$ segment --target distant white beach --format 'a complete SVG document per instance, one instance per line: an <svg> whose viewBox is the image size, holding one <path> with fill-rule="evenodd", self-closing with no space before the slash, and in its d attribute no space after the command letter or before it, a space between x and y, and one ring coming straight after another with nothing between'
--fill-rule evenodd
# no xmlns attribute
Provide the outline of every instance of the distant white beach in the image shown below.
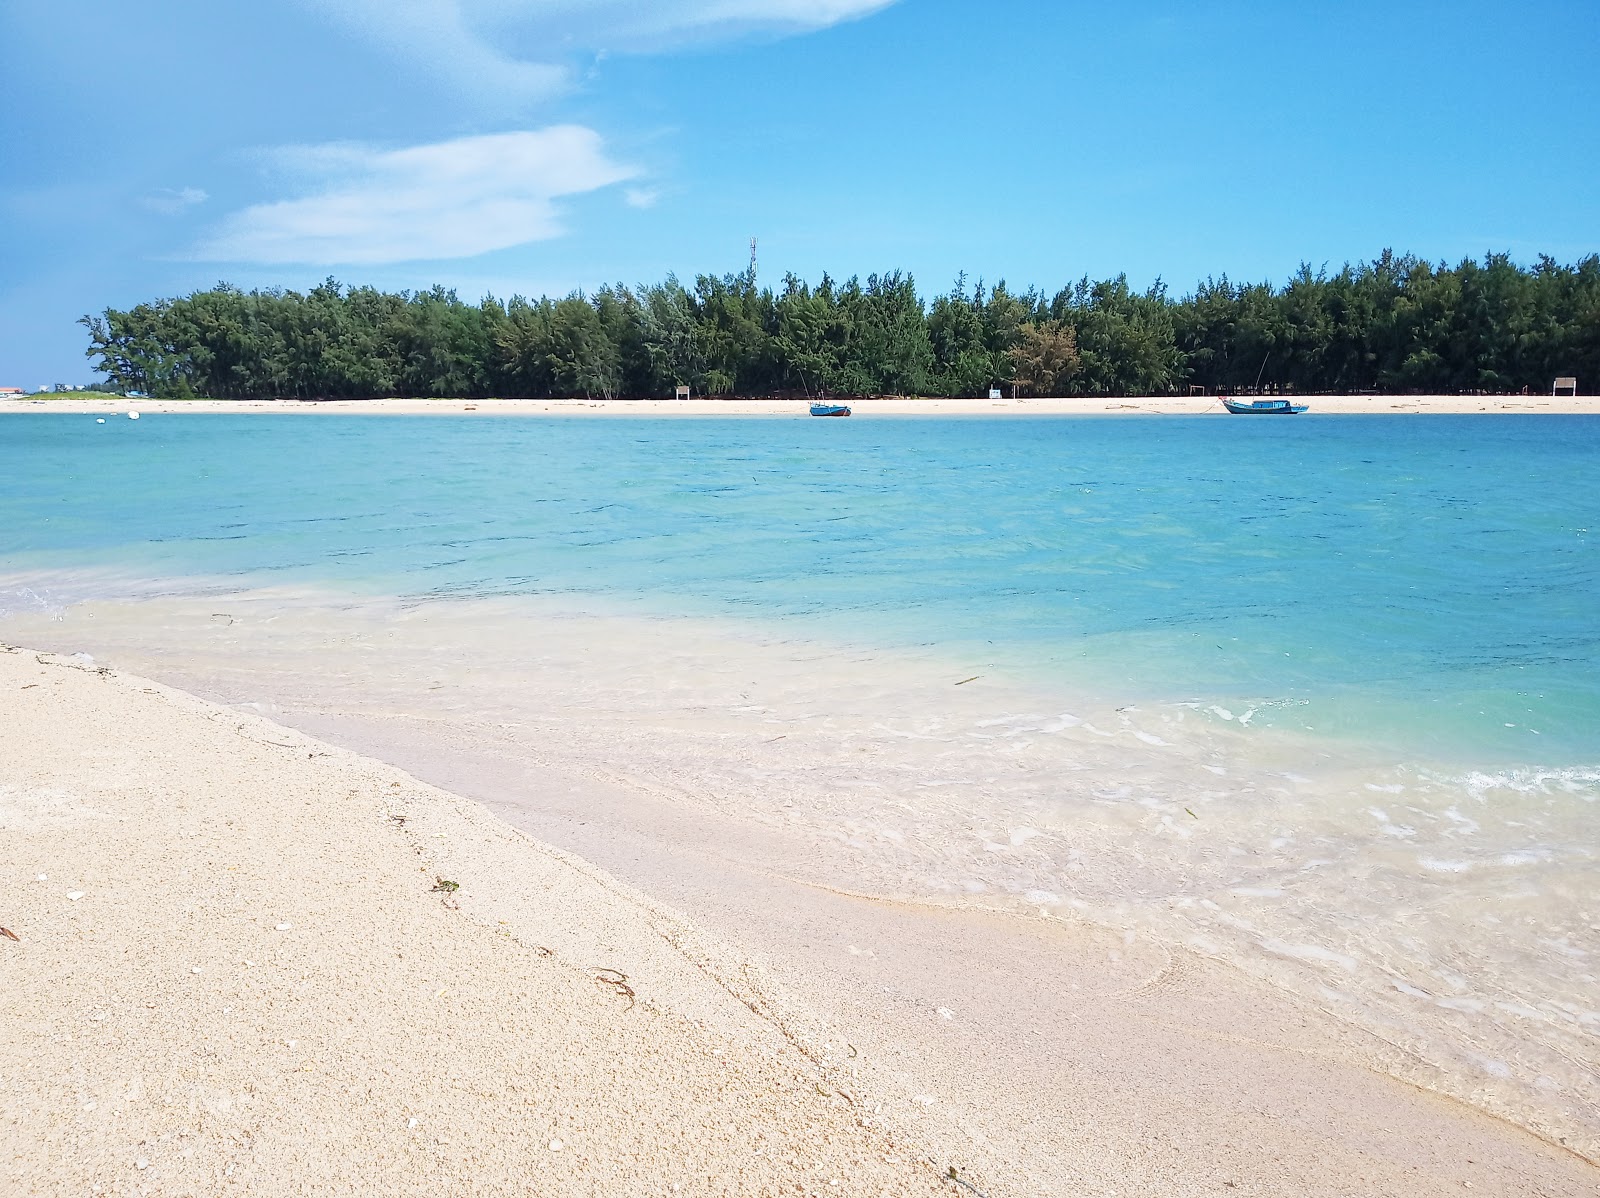
<svg viewBox="0 0 1600 1198"><path fill-rule="evenodd" d="M791 417L807 415L807 401L780 399L605 400L601 399L391 399L305 401L217 400L158 400L44 395L0 400L0 414L52 412L104 415L133 411L164 414L197 413L454 415L693 416L740 416ZM846 400L855 417L974 416L1055 416L1228 415L1215 396L1092 397L973 399L895 397ZM1315 414L1600 414L1600 396L1451 396L1331 395L1297 398Z"/></svg>

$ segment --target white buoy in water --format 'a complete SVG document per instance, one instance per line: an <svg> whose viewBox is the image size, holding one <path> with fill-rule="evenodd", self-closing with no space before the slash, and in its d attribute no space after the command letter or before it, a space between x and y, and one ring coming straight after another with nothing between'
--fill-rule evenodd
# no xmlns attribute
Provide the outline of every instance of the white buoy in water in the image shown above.
<svg viewBox="0 0 1600 1198"><path fill-rule="evenodd" d="M130 410L127 414L129 419L136 420L140 418L140 412Z"/></svg>
<svg viewBox="0 0 1600 1198"><path fill-rule="evenodd" d="M106 422L104 418L97 418L96 421L97 424L105 424Z"/></svg>

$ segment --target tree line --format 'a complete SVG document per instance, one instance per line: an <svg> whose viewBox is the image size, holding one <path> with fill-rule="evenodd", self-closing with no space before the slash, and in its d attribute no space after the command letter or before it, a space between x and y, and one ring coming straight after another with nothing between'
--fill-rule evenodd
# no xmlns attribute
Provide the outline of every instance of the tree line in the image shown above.
<svg viewBox="0 0 1600 1198"><path fill-rule="evenodd" d="M464 303L451 289L390 293L328 281L308 291L217 287L80 319L92 342L86 352L113 387L165 397L265 398L464 397L670 397L680 385L699 395L981 395L994 386L1036 395L1128 395L1241 391L1449 393L1543 391L1557 375L1600 380L1600 254L1563 266L1547 256L1526 267L1499 253L1449 266L1388 252L1331 274L1304 266L1282 286L1209 278L1179 300L1160 282L1138 291L1125 278L1081 280L1052 294L956 281L950 290L925 302L910 275L894 272L812 285L789 274L778 289L759 287L753 273L602 287L591 294Z"/></svg>

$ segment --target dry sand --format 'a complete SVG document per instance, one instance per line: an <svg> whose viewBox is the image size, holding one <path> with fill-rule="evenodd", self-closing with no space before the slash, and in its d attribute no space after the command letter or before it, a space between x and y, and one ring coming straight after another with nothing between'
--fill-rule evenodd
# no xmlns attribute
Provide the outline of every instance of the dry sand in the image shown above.
<svg viewBox="0 0 1600 1198"><path fill-rule="evenodd" d="M1595 1167L1508 1124L1373 1070L1371 1043L1321 1012L1181 949L1123 942L1092 926L883 903L791 882L762 866L776 846L730 839L727 826L625 787L502 759L472 737L395 721L300 715L294 722L488 802L495 813L387 766L250 715L69 659L0 651L0 919L21 941L0 940L1 1193L966 1194L938 1177L951 1164L990 1198L1035 1195L1579 1195L1597 1192ZM576 851L687 912L694 922L516 827ZM462 883L452 896L431 889L439 876ZM728 945L761 945L759 964Z"/></svg>
<svg viewBox="0 0 1600 1198"><path fill-rule="evenodd" d="M734 416L796 417L808 414L804 401L759 399L628 400L450 399L394 399L304 402L300 401L132 400L109 396L101 398L57 397L0 400L0 413L55 411L93 415L120 414L130 411L164 414L186 412L242 413L495 415ZM849 401L855 417L880 417L975 415L982 416L1227 415L1215 397L1122 397L1028 398L1019 400L888 398ZM1600 396L1314 396L1302 399L1318 414L1432 414L1489 413L1600 414Z"/></svg>
<svg viewBox="0 0 1600 1198"><path fill-rule="evenodd" d="M0 654L0 922L15 935L0 938L0 1194L413 1194L422 1195L931 1194L946 1188L934 1166L872 1116L839 1047L814 1039L759 973L688 924L594 869L525 838L477 806L432 789L394 769L144 681L13 648ZM445 849L462 882L456 893L434 891Z"/></svg>

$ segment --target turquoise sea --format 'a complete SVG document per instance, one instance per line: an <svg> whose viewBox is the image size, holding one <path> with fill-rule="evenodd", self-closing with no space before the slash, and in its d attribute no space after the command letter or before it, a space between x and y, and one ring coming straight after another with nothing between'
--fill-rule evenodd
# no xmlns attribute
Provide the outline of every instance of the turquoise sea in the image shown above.
<svg viewBox="0 0 1600 1198"><path fill-rule="evenodd" d="M1600 540L1600 419L1578 416L1338 416L1289 418L706 418L258 415L0 417L0 637L216 680L211 693L268 711L366 710L487 730L541 728L535 749L637 778L790 839L797 873L868 892L1066 913L1187 944L1297 992L1374 1033L1388 1047L1380 1066L1470 1100L1600 1158Z"/></svg>
<svg viewBox="0 0 1600 1198"><path fill-rule="evenodd" d="M1020 671L1129 702L1158 697L1269 704L1258 718L1486 765L1600 763L1600 422L1586 416L1242 419L628 420L319 417L313 421L206 415L108 419L23 415L0 424L0 557L8 574L39 570L70 600L74 575L110 568L148 581L228 578L243 587L285 580L421 598L521 594L808 627L855 642L984 649Z"/></svg>

